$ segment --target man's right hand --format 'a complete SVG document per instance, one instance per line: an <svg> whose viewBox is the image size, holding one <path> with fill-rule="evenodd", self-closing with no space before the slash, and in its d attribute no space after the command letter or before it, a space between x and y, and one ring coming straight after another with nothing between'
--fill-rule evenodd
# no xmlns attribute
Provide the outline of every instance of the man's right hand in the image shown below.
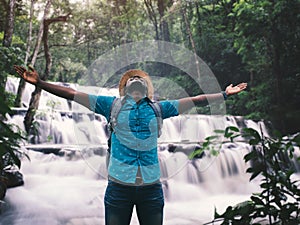
<svg viewBox="0 0 300 225"><path fill-rule="evenodd" d="M29 70L21 66L14 65L14 68L18 75L26 81L34 85L38 85L38 87L42 89L59 97L61 97L69 100L73 100L82 105L90 109L91 106L89 100L89 95L85 93L81 92L79 92L71 88L51 83L41 80L36 70L29 66Z"/></svg>
<svg viewBox="0 0 300 225"><path fill-rule="evenodd" d="M35 69L29 66L29 70L26 70L26 68L21 66L14 65L14 68L18 75L26 81L34 85L37 85L40 80L39 76L36 70Z"/></svg>

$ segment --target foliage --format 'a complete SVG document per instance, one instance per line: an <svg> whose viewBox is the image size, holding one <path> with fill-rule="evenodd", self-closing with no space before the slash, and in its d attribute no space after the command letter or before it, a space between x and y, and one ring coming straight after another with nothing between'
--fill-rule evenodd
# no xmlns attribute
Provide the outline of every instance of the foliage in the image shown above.
<svg viewBox="0 0 300 225"><path fill-rule="evenodd" d="M19 131L17 126L13 125L10 125L5 122L7 115L11 113L10 107L12 104L14 96L10 93L6 93L4 90L4 85L0 84L0 103L1 107L0 112L0 174L1 176L5 175L5 170L15 165L19 167L22 165L19 158L19 154L21 154L19 143L22 138L21 131ZM12 72L12 67L8 66L9 65L18 64L22 62L21 55L22 57L22 52L20 48L15 46L9 47L4 47L0 46L0 59L1 57L0 66L0 71L1 80L6 81L6 77ZM20 43L20 40L18 38L14 38L12 43Z"/></svg>
<svg viewBox="0 0 300 225"><path fill-rule="evenodd" d="M0 176L5 176L5 171L16 165L16 166L20 168L21 162L19 157L21 153L19 149L19 142L23 137L17 127L14 125L7 124L6 121L8 114L12 113L10 107L12 105L13 99L12 100L13 95L5 92L5 84L7 76L12 73L12 65L22 63L22 55L24 54L21 49L23 42L19 36L12 36L12 42L13 46L7 47L0 46L0 97L0 103L1 107L0 112ZM1 43L4 37L4 33L2 29L2 22L0 22L1 25L0 36ZM5 5L5 2L0 3Z"/></svg>
<svg viewBox="0 0 300 225"><path fill-rule="evenodd" d="M262 102L267 107L271 107L268 111L259 107L257 108L246 106L246 111L247 115L252 114L254 109L260 113L266 119L271 119L276 127L280 127L283 132L295 132L300 129L296 126L291 129L286 127L287 122L291 128L292 121L297 120L297 117L287 118L286 113L299 110L299 101L294 98L299 89L299 65L296 58L300 56L299 48L295 48L295 44L299 42L300 29L296 24L300 19L298 11L299 2L296 0L287 1L283 0L273 1L269 0L257 1L238 1L233 5L232 12L227 15L235 19L235 36L234 47L243 60L246 69L251 75L251 85L255 88L251 89L253 95L248 101ZM295 83L290 82L292 79ZM298 102L298 107L295 102Z"/></svg>
<svg viewBox="0 0 300 225"><path fill-rule="evenodd" d="M250 91L242 92L235 96L231 96L226 102L228 111L233 112L239 110L248 111L247 115L244 117L248 119L261 120L259 119L271 120L272 116L272 111L275 107L275 105L272 101L272 91L270 81L265 82L257 85L253 87L249 87L252 89Z"/></svg>
<svg viewBox="0 0 300 225"><path fill-rule="evenodd" d="M193 1L150 0L140 1L117 1L97 0L80 2L76 1L62 1L54 0L50 11L49 18L70 14L68 22L51 25L49 43L53 64L49 79L53 81L70 82L92 85L98 85L101 80L98 76L86 76L85 72L98 57L111 50L121 45L136 41L158 39L180 44L193 51L207 63L223 89L231 83L248 82L248 91L228 99L227 109L228 114L245 116L249 118L271 120L276 128L285 133L293 133L299 131L300 91L299 61L300 55L299 46L299 25L298 0L280 0L276 1L268 0L253 0L249 1L239 0ZM151 63L144 67L150 74L163 74L184 89L187 94L191 96L202 93L194 81L181 71L173 70L167 65ZM23 2L17 6L12 48L19 48L17 55L21 60L25 58L25 48L24 44L28 34L28 16L29 2ZM32 50L40 23L39 14L43 9L45 1L37 0L33 20L33 38L31 44ZM40 52L35 67L38 71L43 72L45 67L44 56ZM14 62L22 63L19 59L14 61L15 56L8 61L2 61L0 67L6 67L6 72ZM179 96L170 87L165 91L175 98ZM209 108L198 108L197 112L209 114ZM0 37L4 27L4 21L0 21ZM116 86L118 79L114 79L110 86ZM5 16L5 6L0 10ZM103 65L104 71L110 70ZM144 68L138 63L137 68ZM195 43L193 48L191 40ZM211 82L206 81L207 85Z"/></svg>
<svg viewBox="0 0 300 225"><path fill-rule="evenodd" d="M8 113L11 113L11 109L8 107L6 101L5 103L4 95L0 95L0 105L1 103L0 116L1 120L0 121L0 174L3 175L4 170L9 168L10 167L15 165L19 167L20 169L21 163L20 158L19 158L22 153L20 150L19 142L23 139L23 137L20 132L16 126L5 123L5 119Z"/></svg>
<svg viewBox="0 0 300 225"><path fill-rule="evenodd" d="M251 174L250 181L256 178L261 178L260 182L261 192L252 194L249 200L236 205L227 207L224 213L220 214L215 211L215 217L212 223L218 221L222 224L260 224L261 222L269 224L300 224L300 207L299 203L300 197L299 180L294 180L293 175L296 171L293 162L300 159L295 154L295 149L299 150L300 144L300 133L291 137L282 137L280 135L275 139L268 137L251 128L245 128L240 132L238 128L234 127L227 127L224 132L218 131L220 133L224 133L224 137L232 141L237 137L242 136L247 140L252 147L252 150L244 156L245 162L251 163L246 172ZM210 143L207 140L202 147L206 149L209 147ZM193 157L197 154L202 153L203 148L192 155ZM216 135L211 138L216 139ZM212 139L208 137L206 140Z"/></svg>
<svg viewBox="0 0 300 225"><path fill-rule="evenodd" d="M22 63L22 54L23 56L24 52L22 52L21 48L13 46L11 47L4 47L0 46L0 72L1 70L0 74L1 76L6 78L8 74L14 73L13 72L13 68L9 65L20 64Z"/></svg>

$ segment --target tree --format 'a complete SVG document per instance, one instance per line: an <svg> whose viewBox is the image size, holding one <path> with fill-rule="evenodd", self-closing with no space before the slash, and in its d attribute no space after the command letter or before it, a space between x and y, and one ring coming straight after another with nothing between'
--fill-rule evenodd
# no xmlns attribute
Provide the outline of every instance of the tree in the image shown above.
<svg viewBox="0 0 300 225"><path fill-rule="evenodd" d="M8 48L11 46L13 34L14 26L14 22L15 10L16 0L10 0L7 4L4 0L3 2L6 12L6 21L4 29L4 36L2 41L2 45L4 48ZM6 79L6 74L2 71L1 70L0 79L0 85L1 87L5 87ZM2 95L5 93L0 93Z"/></svg>
<svg viewBox="0 0 300 225"><path fill-rule="evenodd" d="M27 65L31 50L32 33L33 13L35 0L31 0L30 9L30 15L29 22L28 35L26 45L26 56L25 54L24 64ZM17 93L14 104L15 107L22 107L21 104L21 100L25 89L26 83L23 79L21 79L18 87ZM43 27L41 22L41 24L40 29L38 34L36 46L31 62L31 66L34 66L40 46L40 45L42 34ZM49 0L45 7L44 16L42 17L45 17L47 13L46 9L48 9L48 8L47 4L51 4Z"/></svg>
<svg viewBox="0 0 300 225"><path fill-rule="evenodd" d="M53 62L52 68L48 78L53 81L74 82L78 81L82 84L97 85L101 83L101 77L83 73L100 55L121 45L135 41L154 39L174 42L185 46L190 49L207 63L223 89L230 83L249 81L249 91L230 98L227 107L229 114L242 115L252 119L261 119L272 120L276 128L281 130L286 126L286 132L297 131L300 122L299 93L300 87L298 58L300 58L300 52L297 46L299 39L299 31L296 0L287 1L281 0L275 2L270 0L252 1L223 0L209 1L180 1L158 0L132 1L100 0L90 1L86 4L52 0L51 17L64 15L71 11L72 15L66 24L52 23L51 28L51 36L48 40ZM152 74L164 74L184 88L188 94L193 95L201 93L195 82L182 72L161 63L146 62L130 66L142 67ZM17 24L25 24L26 19L17 17L15 32L15 38L19 36L25 43L27 30ZM35 50L38 57L34 67L40 71L44 68L46 63L42 58L44 52L42 47ZM116 84L117 78L113 77L107 85ZM12 61L2 61L3 66L12 65ZM209 113L209 109L205 108L198 112ZM33 19L33 25L37 24L36 14ZM32 40L36 41L38 37L34 34ZM30 62L34 57L35 53L31 53ZM160 55L165 52L162 45ZM26 52L19 49L19 55ZM166 56L172 60L173 55ZM33 35L37 28L33 27ZM35 4L43 7L45 4ZM118 74L128 68L123 68ZM4 23L0 20L0 27Z"/></svg>
<svg viewBox="0 0 300 225"><path fill-rule="evenodd" d="M300 56L299 48L295 48L295 44L299 41L299 35L300 31L299 26L295 25L300 21L298 15L299 4L297 0L287 1L281 0L277 1L265 0L263 1L238 1L234 6L231 16L236 17L236 23L235 30L236 34L235 45L238 53L242 56L248 70L252 75L252 85L259 85L269 80L271 85L265 85L264 94L270 96L267 111L263 112L270 119L272 119L276 127L286 132L288 131L286 125L288 121L286 110L292 111L296 110L299 111L299 101L295 100L296 91L300 89L297 74L299 70L299 65L296 58ZM260 101L259 97L250 101ZM298 119L293 116L293 123ZM263 93L256 93L255 96L261 95ZM250 109L253 110L253 104ZM254 93L257 90L253 89Z"/></svg>
<svg viewBox="0 0 300 225"><path fill-rule="evenodd" d="M15 12L16 0L10 0L8 4L6 6L5 4L7 13L6 24L4 34L3 43L1 44L5 47L10 47L12 42L13 31L14 27L14 20Z"/></svg>
<svg viewBox="0 0 300 225"><path fill-rule="evenodd" d="M53 18L48 19L44 19L43 24L44 24L43 29L43 40L45 57L46 65L44 73L41 77L41 79L46 80L47 80L50 74L52 63L51 55L49 49L48 40L49 28L50 24L58 22L66 22L68 15L64 16L60 16ZM25 128L27 133L30 133L31 126L34 119L34 116L39 104L40 95L42 90L38 87L35 87L35 89L31 97L29 107L24 119Z"/></svg>

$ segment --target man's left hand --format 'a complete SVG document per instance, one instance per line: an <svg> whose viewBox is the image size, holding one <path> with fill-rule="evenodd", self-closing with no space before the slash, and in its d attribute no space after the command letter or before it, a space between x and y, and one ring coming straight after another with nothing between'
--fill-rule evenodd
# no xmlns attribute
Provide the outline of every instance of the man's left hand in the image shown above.
<svg viewBox="0 0 300 225"><path fill-rule="evenodd" d="M246 90L247 84L248 83L241 83L235 86L232 85L234 84L229 84L231 85L227 86L225 90L226 94L227 95L231 95L236 94L244 90L245 88Z"/></svg>

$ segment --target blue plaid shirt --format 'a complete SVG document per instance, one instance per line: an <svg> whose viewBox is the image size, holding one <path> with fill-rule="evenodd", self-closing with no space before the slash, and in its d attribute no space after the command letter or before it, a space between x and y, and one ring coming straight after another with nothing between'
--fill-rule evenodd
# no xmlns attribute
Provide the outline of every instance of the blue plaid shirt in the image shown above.
<svg viewBox="0 0 300 225"><path fill-rule="evenodd" d="M158 133L156 116L152 108L149 104L149 98L144 98L137 104L132 97L127 96L119 114L117 120L117 125L115 128L111 138L111 153L108 171L109 176L124 183L135 184L137 172L139 167L144 184L156 182L160 177L160 169L157 150L157 139ZM101 96L89 95L91 110L109 119L111 107L115 97L107 96ZM162 112L162 119L164 119L178 115L178 100L173 100L171 101L160 101Z"/></svg>

